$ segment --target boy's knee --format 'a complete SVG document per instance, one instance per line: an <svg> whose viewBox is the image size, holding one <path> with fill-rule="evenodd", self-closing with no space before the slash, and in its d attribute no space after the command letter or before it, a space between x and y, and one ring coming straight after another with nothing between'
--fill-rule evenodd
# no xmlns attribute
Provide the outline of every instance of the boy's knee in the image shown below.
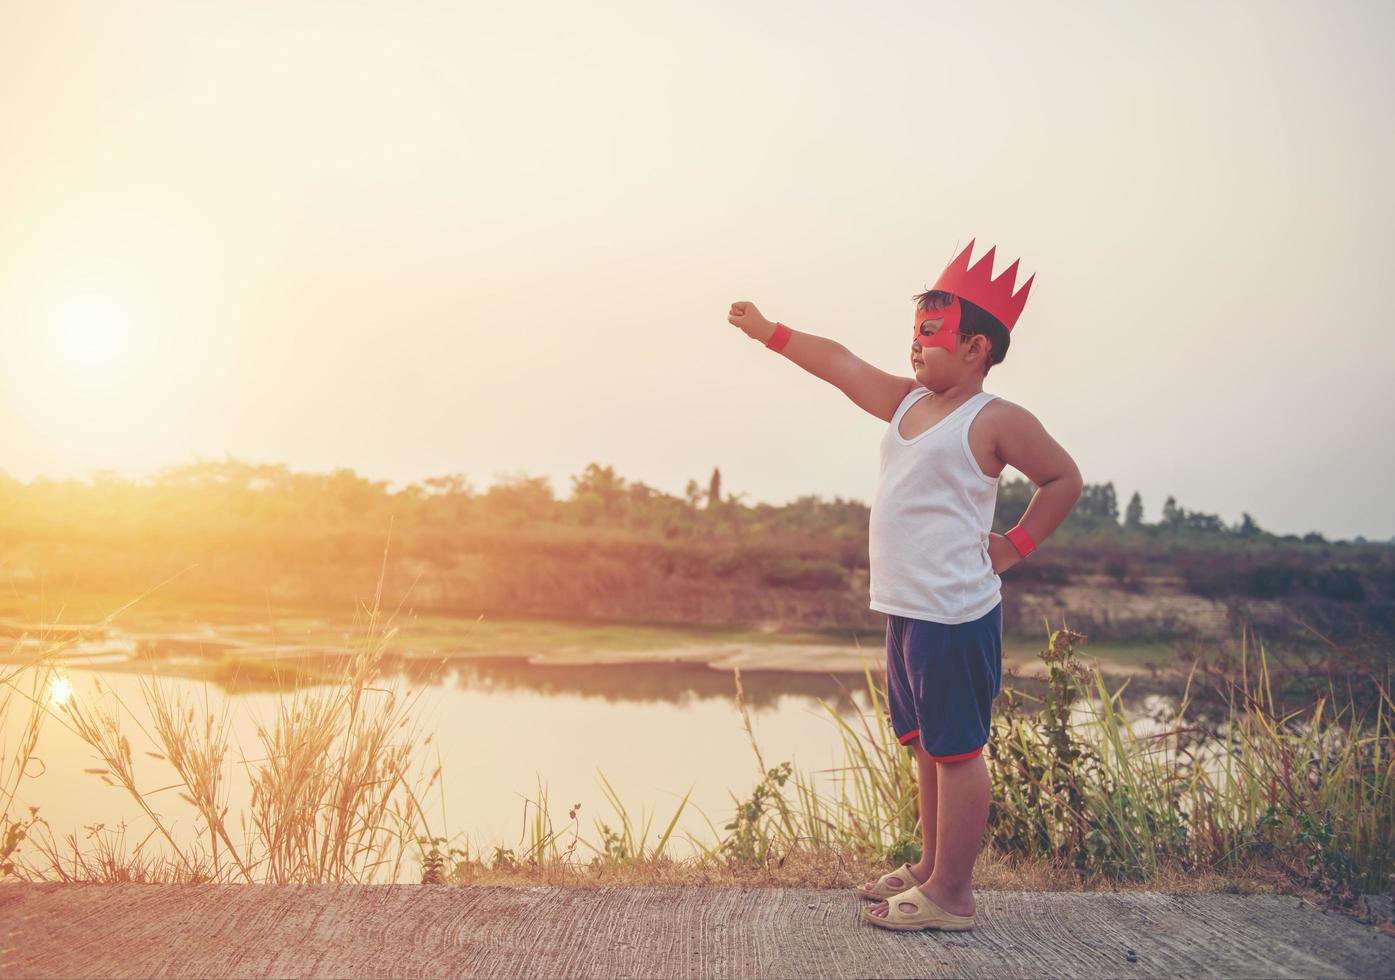
<svg viewBox="0 0 1395 980"><path fill-rule="evenodd" d="M972 763L981 759L984 749L982 746L977 749L968 752L944 756L930 756L938 766L955 766Z"/></svg>

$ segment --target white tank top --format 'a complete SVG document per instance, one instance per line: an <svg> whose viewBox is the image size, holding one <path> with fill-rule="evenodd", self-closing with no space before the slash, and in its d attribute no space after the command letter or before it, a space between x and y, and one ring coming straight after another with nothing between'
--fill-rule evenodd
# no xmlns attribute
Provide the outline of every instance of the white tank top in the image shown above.
<svg viewBox="0 0 1395 980"><path fill-rule="evenodd" d="M911 405L932 392L918 385L901 401L880 444L880 473L869 520L870 608L885 613L944 624L972 621L991 611L1000 599L1000 577L993 572L988 549L999 479L983 474L969 447L968 432L971 421L996 394L978 392L928 430L907 441L900 434L899 424Z"/></svg>

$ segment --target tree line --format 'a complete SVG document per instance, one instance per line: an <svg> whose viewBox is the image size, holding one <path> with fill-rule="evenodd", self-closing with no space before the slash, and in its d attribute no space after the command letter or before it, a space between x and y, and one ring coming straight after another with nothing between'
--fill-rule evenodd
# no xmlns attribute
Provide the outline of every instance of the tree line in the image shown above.
<svg viewBox="0 0 1395 980"><path fill-rule="evenodd" d="M39 526L66 526L79 533L84 520L149 518L159 523L181 520L218 524L305 521L328 527L388 513L411 524L482 522L512 525L537 522L608 527L668 536L770 530L844 534L865 532L870 509L858 500L806 494L781 505L745 502L746 494L724 492L719 467L705 480L689 479L682 495L670 494L643 481L625 479L611 466L593 462L571 478L566 497L557 496L547 476L502 475L486 488L477 488L464 473L434 476L391 491L389 481L371 480L345 467L326 473L295 472L284 464L258 464L231 459L203 460L166 469L144 480L131 481L109 472L96 472L89 480L15 480L0 472L0 528L36 530ZM1108 482L1084 485L1080 499L1058 533L1065 535L1137 534L1160 538L1329 543L1322 533L1275 535L1261 528L1248 512L1231 525L1212 513L1186 509L1168 495L1157 522L1146 522L1142 494L1134 492L1121 514L1115 485ZM1021 477L1004 479L999 486L993 529L1003 532L1021 519L1036 488Z"/></svg>

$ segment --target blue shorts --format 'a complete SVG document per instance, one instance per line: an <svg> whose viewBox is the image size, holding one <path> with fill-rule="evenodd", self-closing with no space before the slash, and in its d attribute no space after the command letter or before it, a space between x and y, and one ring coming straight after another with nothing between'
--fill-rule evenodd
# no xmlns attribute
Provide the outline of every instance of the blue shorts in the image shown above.
<svg viewBox="0 0 1395 980"><path fill-rule="evenodd" d="M887 690L893 730L903 746L918 738L924 751L938 762L960 761L980 754L989 737L992 703L1001 689L1002 638L1002 602L979 619L959 624L947 625L888 614L887 629Z"/></svg>

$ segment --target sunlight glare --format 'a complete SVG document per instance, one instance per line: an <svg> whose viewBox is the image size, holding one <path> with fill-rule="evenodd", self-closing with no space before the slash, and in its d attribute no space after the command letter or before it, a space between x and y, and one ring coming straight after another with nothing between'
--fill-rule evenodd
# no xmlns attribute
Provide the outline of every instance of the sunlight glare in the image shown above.
<svg viewBox="0 0 1395 980"><path fill-rule="evenodd" d="M95 306L82 306L66 312L59 320L55 340L65 361L88 367L95 367L107 364L121 351L122 326L110 310Z"/></svg>
<svg viewBox="0 0 1395 980"><path fill-rule="evenodd" d="M61 707L67 704L72 696L73 690L69 681L65 676L54 677L50 684L50 703L55 706Z"/></svg>

